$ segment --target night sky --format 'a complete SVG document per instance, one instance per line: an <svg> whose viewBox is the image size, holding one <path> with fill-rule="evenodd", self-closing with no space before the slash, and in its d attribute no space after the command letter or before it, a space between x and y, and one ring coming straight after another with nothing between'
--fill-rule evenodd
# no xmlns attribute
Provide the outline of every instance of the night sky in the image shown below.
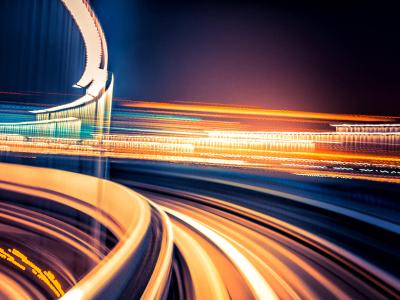
<svg viewBox="0 0 400 300"><path fill-rule="evenodd" d="M382 1L317 1L211 1L91 0L105 32L109 46L110 66L116 77L115 96L122 98L161 101L189 101L214 102L261 106L267 108L349 113L359 113L400 115L400 56L398 9ZM74 80L79 69L75 64L82 62L82 54L75 44L75 61L70 57L72 67L63 75L69 77L68 84ZM2 58L0 79L4 78L4 66L19 58L8 51L6 64ZM40 77L31 89L61 89L58 85L42 86ZM47 73L61 72L53 70L51 59L54 48L45 61L49 65ZM0 54L4 56L4 31L8 30L2 26L3 44ZM42 2L46 0L15 0L26 4L31 1ZM3 81L0 86L3 91L11 85ZM18 83L17 87L24 88L24 83ZM48 14L54 16L55 8ZM64 20L59 26L69 23Z"/></svg>
<svg viewBox="0 0 400 300"><path fill-rule="evenodd" d="M28 91L66 93L81 93L81 91L71 87L80 77L84 69L85 57L85 52L80 33L71 16L60 0L0 0L0 91ZM0 101L43 102L61 103L66 101L65 98L49 97L28 97L5 95L0 95Z"/></svg>

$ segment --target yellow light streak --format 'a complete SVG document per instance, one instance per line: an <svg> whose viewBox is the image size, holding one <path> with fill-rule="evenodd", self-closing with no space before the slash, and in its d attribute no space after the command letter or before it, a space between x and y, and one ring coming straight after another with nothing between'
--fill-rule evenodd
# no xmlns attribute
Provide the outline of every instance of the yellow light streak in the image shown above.
<svg viewBox="0 0 400 300"><path fill-rule="evenodd" d="M52 271L48 270L43 270L34 263L25 255L21 251L14 248L10 249L10 247L7 252L2 248L0 248L0 258L8 261L21 270L26 271L28 266L31 271L33 275L44 283L53 293L57 297L62 297L65 293L62 287L60 282L56 278L56 277Z"/></svg>

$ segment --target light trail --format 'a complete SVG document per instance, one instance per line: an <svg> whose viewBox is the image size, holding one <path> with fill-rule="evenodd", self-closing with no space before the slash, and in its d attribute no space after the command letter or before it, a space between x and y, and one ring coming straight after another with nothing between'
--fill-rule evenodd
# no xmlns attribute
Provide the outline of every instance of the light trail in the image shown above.
<svg viewBox="0 0 400 300"><path fill-rule="evenodd" d="M397 225L390 222L364 214L346 208L325 203L308 198L267 188L263 187L255 186L238 182L219 179L213 178L205 178L200 176L192 175L187 174L183 176L177 173L168 172L168 175L172 175L177 178L187 178L209 182L221 184L225 186L232 187L237 187L245 189L251 191L255 191L269 195L275 196L299 203L305 204L325 210L331 212L339 213L345 216L347 216L353 219L366 222L375 226L391 232L396 233L400 232L400 225ZM156 171L153 173L164 174L160 171Z"/></svg>
<svg viewBox="0 0 400 300"><path fill-rule="evenodd" d="M0 258L9 261L14 265L24 271L27 270L27 267L30 267L31 272L40 280L44 282L51 290L54 294L58 298L64 295L65 293L60 283L56 278L52 271L48 270L43 270L31 261L22 253L16 249L9 249L6 251L2 248L0 248Z"/></svg>
<svg viewBox="0 0 400 300"><path fill-rule="evenodd" d="M32 299L31 295L22 287L21 288L21 284L9 277L10 276L5 275L0 272L0 297L3 299L11 299L30 300ZM40 295L36 294L35 296L39 299Z"/></svg>
<svg viewBox="0 0 400 300"><path fill-rule="evenodd" d="M356 121L375 122L391 120L391 117L379 116L357 115L334 114L324 113L319 113L295 111L275 110L271 110L259 108L211 105L187 104L173 103L155 102L135 101L130 101L123 104L124 107L141 108L147 108L164 110L187 111L211 113L218 114L218 113L229 114L234 114L252 116L275 117L287 117L301 119L311 119L337 121Z"/></svg>
<svg viewBox="0 0 400 300"><path fill-rule="evenodd" d="M179 192L182 197L175 198L170 196L154 195L150 193L148 196L158 202L170 208L165 210L173 215L184 215L192 221L193 218L198 221L193 224L197 230L197 222L203 222L212 230L228 239L251 261L253 265L262 270L267 270L263 272L263 277L271 279L271 273L274 273L276 280L280 283L273 285L281 297L285 298L283 290L287 291L286 297L290 296L293 299L315 299L316 296L311 296L313 292L307 284L302 283L301 279L294 275L295 278L289 279L290 269L287 269L281 265L277 268L283 258L277 259L270 256L274 253L270 247L278 248L280 253L284 253L305 270L317 281L333 294L341 299L352 299L351 292L343 286L338 286L332 282L334 277L326 276L315 266L311 265L303 259L294 255L287 250L297 246L293 245L288 248L277 245L262 236L256 237L260 231L264 233L265 229L253 223L238 216L253 216L265 220L269 217L246 209L232 204L214 199L204 197L200 199L195 195L189 196L188 194L184 195ZM328 243L324 242L319 238L307 236L312 239L326 245L325 247L330 247ZM205 204L201 206L187 200L190 197ZM275 224L277 223L289 228L291 227L279 221L272 219ZM215 204L219 207L230 207L228 212L226 209L216 208ZM332 248L338 253L344 253L343 250ZM282 241L282 237L276 236L275 241ZM300 233L302 230L295 229L292 225L291 230L295 230ZM188 225L187 219L183 218L184 223ZM299 292L303 297L296 296ZM154 190L160 190L155 185ZM235 212L235 215L230 214L230 211ZM188 230L184 226L182 230ZM167 193L171 195L172 190ZM208 238L208 233L204 236ZM268 246L263 246L266 242ZM365 265L365 263L360 262L360 264ZM336 272L342 272L337 269Z"/></svg>
<svg viewBox="0 0 400 300"><path fill-rule="evenodd" d="M150 205L133 191L110 182L87 176L60 171L18 166L14 165L0 164L0 189L9 193L15 193L43 199L39 202L33 201L31 205L49 207L49 203L65 206L64 210L71 210L79 212L94 219L113 233L118 241L114 248L105 250L91 267L87 269L84 277L75 285L72 290L64 295L62 299L76 299L77 295L81 295L78 299L91 299L97 296L118 291L116 287L111 290L105 290L105 285L114 284L125 284L130 280L135 269L132 264L140 268L141 264L153 265L152 259L159 254L153 252L157 249L149 250L150 257L142 261L135 257L136 252L146 247L145 240L151 236L150 231L152 225L150 221L161 220L159 228L164 229L168 220L159 218L157 214L152 213ZM86 236L78 231L57 221L53 221L43 212L43 218L49 222L48 227L41 226L41 218L29 217L30 211L26 210L24 214L28 217L18 216L13 221L23 228L40 233L41 238L50 237L62 245L67 245L77 253L82 253L83 257L91 257L81 248L85 246L86 241L80 242ZM33 247L28 249L32 254L42 259L47 264L51 263L52 259L38 255L43 249ZM55 276L70 271L68 267L59 262L53 264L56 269ZM2 227L6 218L9 225L13 212L6 212L0 216ZM156 289L163 290L162 286L166 284L164 278L164 282L157 282L149 289ZM166 253L170 252L164 246L160 249ZM76 272L77 266L71 268L71 272ZM159 243L157 234L154 246ZM120 276L125 273L126 279ZM70 191L72 185L76 188ZM100 235L100 240L106 237ZM86 261L82 258L81 264ZM68 242L71 238L75 241ZM65 274L62 281L66 280ZM54 278L49 272L50 278ZM67 286L71 288L71 282ZM92 237L88 236L90 242ZM34 239L31 233L30 238ZM165 235L168 231L160 235ZM9 243L17 242L13 240ZM95 249L91 251L96 253Z"/></svg>
<svg viewBox="0 0 400 300"><path fill-rule="evenodd" d="M5 152L35 153L100 157L140 159L228 166L234 166L240 168L268 169L297 175L316 176L324 176L359 179L375 181L400 182L400 157L394 152L385 152L381 154L373 152L339 151L342 146L341 139L346 140L351 133L325 133L334 140L327 140L320 137L325 134L308 132L245 132L227 131L195 132L165 131L161 130L153 133L96 135L91 139L36 137L26 137L14 134L0 134L0 149ZM320 148L321 146L336 147L337 151ZM366 176L367 170L372 170L370 175ZM376 131L373 135L381 135ZM375 144L368 144L375 148ZM379 146L384 143L376 143ZM385 135L390 133L381 133Z"/></svg>
<svg viewBox="0 0 400 300"><path fill-rule="evenodd" d="M291 128L283 130L286 125L279 125L270 128L266 125L250 124L253 116L229 111L232 109L241 111L240 107L229 107L213 104L212 107L227 111L225 120L220 118L221 113L210 111L207 116L195 117L187 110L197 108L201 104L163 104L161 109L147 107L150 102L138 102L120 101L124 105L141 105L133 109L114 109L114 118L109 134L93 134L85 138L70 139L24 135L0 135L0 149L4 152L34 153L152 160L213 165L272 170L303 176L325 176L376 181L399 182L400 162L399 154L400 148L400 125L394 122L397 117L385 117L385 123L352 123L353 117L357 118L365 116L340 115L340 119L344 118L342 124L337 124L338 120L334 114L294 112L290 112L282 118L282 124L287 124L287 119L300 121L296 116L304 114L304 118L316 124L306 126L307 130L299 130L303 124L300 122L297 129ZM366 169L374 171L368 177ZM237 120L238 114L245 119ZM322 120L313 118L323 115ZM99 131L108 129L104 126ZM248 109L243 107L244 114ZM325 122L322 128L320 121ZM263 111L262 107L255 110Z"/></svg>
<svg viewBox="0 0 400 300"><path fill-rule="evenodd" d="M246 280L254 294L254 297L258 299L277 299L275 294L271 288L262 276L246 258L230 243L224 238L200 223L191 218L176 211L166 208L162 208L168 213L188 224L204 235L220 248L232 261L240 271L242 275Z"/></svg>
<svg viewBox="0 0 400 300"><path fill-rule="evenodd" d="M164 299L168 298L193 299L313 299L398 298L400 283L396 272L390 264L399 256L394 244L399 237L400 225L391 213L387 218L375 205L376 213L368 204L348 203L342 199L321 191L321 186L308 186L303 182L293 189L287 179L269 177L272 187L250 182L255 177L231 179L206 169L197 173L183 174L184 164L179 165L179 171L159 170L159 166L135 170L129 167L133 159L153 160L238 168L242 170L283 172L307 176L358 179L388 183L400 183L400 124L394 124L398 117L336 114L298 111L271 110L263 108L192 103L168 103L141 101L120 101L124 111L119 111L108 135L114 77L107 72L108 56L104 33L87 0L62 0L74 19L82 35L87 54L85 70L76 86L86 88L86 94L71 103L32 111L37 121L0 124L0 151L7 153L28 153L53 155L84 156L88 159L129 158L125 166L110 170L112 179L139 189L143 195L107 180L60 171L0 164L0 189L5 199L0 199L0 231L2 238L0 252L0 298L11 298L114 299ZM258 122L283 122L267 131ZM4 95L29 96L37 93L3 92ZM330 125L337 131L327 131L326 126L333 121L342 121L347 123ZM307 130L293 122L307 122ZM386 122L382 123L353 124L348 122ZM17 134L9 134L9 127Z"/></svg>
<svg viewBox="0 0 400 300"><path fill-rule="evenodd" d="M198 299L230 299L229 294L226 289L222 278L216 266L207 252L205 248L191 234L180 228L177 223L173 228L175 236L175 244L178 250L182 255L184 260L188 266L188 271L190 278L190 282L193 286L193 298ZM196 261L192 259L194 253L196 253ZM207 274L207 276L202 276L202 274Z"/></svg>
<svg viewBox="0 0 400 300"><path fill-rule="evenodd" d="M118 193L113 184L95 178L52 170L29 168L29 172L23 172L28 167L14 166L7 173L8 184L3 184L0 188L30 194L61 203L96 217L101 223L114 232L119 241L73 288L67 287L67 292L62 299L91 299L95 294L108 298L124 290L124 297L142 295L142 299L161 299L174 292L177 298L199 299L203 297L215 297L219 299L273 299L277 298L308 299L335 297L342 299L352 299L365 296L376 298L394 296L400 281L389 273L343 247L347 243L344 237L341 246L294 225L284 219L284 215L279 218L270 215L276 206L296 202L306 206L304 211L297 214L297 218L306 224L310 217L306 215L311 212L317 214L309 220L318 220L317 215L324 217L333 214L373 228L379 232L374 238L389 234L396 236L399 231L397 225L352 209L268 188L216 177L212 178L206 173L197 175L151 169L148 177L152 184L145 183L146 176L138 176L133 173L127 177L122 174L112 179L130 186L138 188L144 196L118 186ZM229 201L224 200L229 194L241 196L237 192L223 195L224 190L234 191L236 189L246 191L247 195L257 192L261 203L267 207L268 213L263 213L244 204L235 204L235 196ZM68 185L86 187L69 192L70 197L88 201L104 212L88 212L88 207L77 204L65 197L54 197L50 191L61 191ZM37 182L37 172L44 172L40 175L45 192L27 185ZM58 239L65 240L68 235L73 237L74 228L65 227ZM105 212L115 216L120 228L105 218ZM343 230L330 227L329 233L341 236ZM132 280L113 282L114 278L120 278L122 273ZM126 272L138 264L138 260L144 264L133 272ZM180 287L177 291L169 278L172 269L173 280ZM157 234L152 238L148 237L150 225ZM25 183L25 187L13 186L17 179ZM130 260L123 253L128 249L135 260ZM206 196L219 190L221 198ZM101 194L92 190L100 183ZM163 185L168 182L175 183L172 189ZM136 209L126 210L132 204L139 205ZM123 195L129 195L131 202L125 202ZM59 277L60 269L56 268L54 272L55 277ZM124 230L132 230L129 235L124 235ZM289 216L291 210L282 208ZM11 166L0 165L0 170ZM21 210L22 214L29 215L28 211ZM25 225L31 227L33 220ZM198 188L207 185L207 190ZM151 253L151 264L147 253ZM174 179L166 181L161 178ZM141 246L137 244L141 238Z"/></svg>
<svg viewBox="0 0 400 300"><path fill-rule="evenodd" d="M157 260L157 262L153 270L152 269L153 273L146 286L146 288L141 296L142 300L162 299L168 289L167 285L169 278L172 265L173 249L173 241L174 239L173 234L172 225L170 221L165 212L160 209L156 204L150 202L153 208L160 214L163 224L163 228L165 232L162 235L160 254ZM145 198L141 197L145 201L149 201Z"/></svg>

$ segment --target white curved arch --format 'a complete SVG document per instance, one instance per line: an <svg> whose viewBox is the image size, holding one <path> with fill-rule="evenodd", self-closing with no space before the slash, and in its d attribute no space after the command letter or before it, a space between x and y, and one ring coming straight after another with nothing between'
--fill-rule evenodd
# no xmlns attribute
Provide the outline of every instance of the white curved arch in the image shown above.
<svg viewBox="0 0 400 300"><path fill-rule="evenodd" d="M90 102L96 97L97 97L105 90L108 78L107 63L108 65L108 51L104 33L94 13L86 0L61 0L73 18L81 33L85 45L86 53L86 63L84 72L82 76L75 86L86 88L86 94L73 102L46 109L30 111L33 113L39 114L55 112L79 106Z"/></svg>
<svg viewBox="0 0 400 300"><path fill-rule="evenodd" d="M29 112L35 114L36 122L32 122L31 126L39 126L43 127L43 122L53 120L52 124L70 121L70 117L80 120L83 127L89 126L97 132L103 132L104 128L108 128L111 115L113 84L113 77L111 73L110 76L107 69L108 59L108 51L104 33L97 18L90 6L87 0L61 0L75 21L82 35L86 51L86 60L85 69L81 77L76 86L86 88L86 94L72 102L45 109L31 111ZM7 124L7 128L15 128L17 132L19 127L25 127L28 125L19 122ZM31 134L35 134L39 131L34 127ZM79 128L78 133L82 131ZM52 131L47 133L51 135Z"/></svg>

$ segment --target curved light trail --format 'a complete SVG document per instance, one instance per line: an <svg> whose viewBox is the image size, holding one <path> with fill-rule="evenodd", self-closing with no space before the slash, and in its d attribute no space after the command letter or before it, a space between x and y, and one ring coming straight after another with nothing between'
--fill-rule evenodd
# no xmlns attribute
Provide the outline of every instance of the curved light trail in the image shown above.
<svg viewBox="0 0 400 300"><path fill-rule="evenodd" d="M137 165L123 160L113 160L111 179L138 190L139 194L119 185L93 177L53 170L18 166L0 165L0 186L3 195L23 194L17 201L0 205L0 217L4 220L15 217L24 230L33 230L54 238L93 262L79 279L71 265L61 265L54 259L54 275L61 280L66 292L62 299L106 299L123 298L162 299L166 297L177 299L302 299L330 298L349 299L372 298L397 298L400 285L397 272L386 261L398 258L394 245L399 238L398 223L392 220L392 227L382 226L368 218L361 217L325 206L323 198L305 202L292 201L287 193L270 193L242 179L242 184L231 185L230 180L209 169L181 168L181 173L164 171L164 167L145 163ZM24 205L41 202L62 205L94 218L87 227L68 221L68 210L63 214L46 206L47 210L27 210ZM108 229L114 238L114 244L104 243L104 236L94 240L93 221ZM22 272L17 285L12 277L6 280L18 286L14 293L33 295L29 285L21 284L26 275ZM371 258L371 249L387 255L383 262L381 257ZM37 258L40 250L33 247L27 255ZM361 206L353 209L361 216L368 216ZM340 220L336 227L325 226L335 220ZM44 256L38 263L45 265L49 263ZM351 236L355 229L359 230L359 237ZM3 294L10 298L10 291L4 288ZM50 254L55 249L49 246L46 251ZM65 277L72 280L70 284L65 285ZM24 200L29 194L35 201ZM197 169L198 176L188 175ZM41 224L50 224L45 229Z"/></svg>
<svg viewBox="0 0 400 300"><path fill-rule="evenodd" d="M222 236L218 234L214 231L196 220L169 208L164 207L164 210L172 216L185 223L197 231L202 234L214 244L230 259L246 281L252 292L255 298L264 299L276 299L276 295L269 285L258 271L235 246Z"/></svg>
<svg viewBox="0 0 400 300"><path fill-rule="evenodd" d="M154 265L156 273L140 279L145 281L142 291L147 285L147 277L151 286L146 290L156 290L155 295L164 290L169 272L169 267L164 261L171 261L172 251L172 239L169 221L163 213L151 207L141 196L131 190L111 182L92 177L55 170L0 164L0 187L4 204L0 208L1 228L6 227L5 232L11 231L9 240L2 236L2 242L9 241L4 248L14 251L12 244L18 241L18 236L24 234L28 240L42 240L42 244L33 244L25 249L29 257L36 257L44 265L51 265L55 270L56 277L62 277L62 284L72 289L63 296L64 299L92 299L96 297L105 298L122 293L121 287L128 285L131 280L138 275L138 270ZM20 279L30 276L8 265L13 275ZM53 294L44 288L43 298L59 297L61 294ZM69 264L62 262L63 256L71 257L80 256ZM25 233L15 234L15 230L8 227L25 229ZM46 247L45 239L57 241L58 246L51 243ZM78 274L79 266L84 264L89 261L88 266ZM137 257L136 252L146 253L145 259ZM8 202L12 203L15 198L20 200L17 205L5 204ZM30 281L40 286L41 282L31 277ZM5 260L11 262L13 258ZM18 208L21 206L29 209ZM75 220L81 220L78 224Z"/></svg>
<svg viewBox="0 0 400 300"><path fill-rule="evenodd" d="M116 160L111 163L111 178L141 191L151 200L163 206L172 219L175 232L175 243L183 248L182 244L193 249L196 244L187 245L188 236L192 237L201 247L199 253L205 250L209 258L207 268L218 270L217 275L211 273L212 277L221 278L223 284L220 288L236 299L251 299L251 287L245 284L249 280L239 276L238 269L235 278L232 266L228 267L225 259L216 254L221 250L207 234L209 230L227 241L244 255L264 278L279 299L297 299L334 298L347 299L396 297L400 286L396 271L390 268L390 262L398 258L395 243L399 240L398 223L393 219L389 227L378 226L376 222L370 222L369 214L361 207L353 207L355 214L345 215L341 209L331 210L322 198L299 205L288 198L288 193L261 193L257 185L249 185L242 177L243 185L233 187L228 180L220 180L221 173L199 167L187 167L165 168L155 163L132 163ZM198 277L209 277L200 274L186 273L197 264L194 257L183 254L177 257L185 262L179 262L186 275L180 275L183 286L187 285L180 294L195 298L196 292L193 288ZM385 252L388 256L386 266L379 259L368 261L371 255L376 256ZM352 236L354 230L359 230L358 237ZM337 226L328 226L337 219ZM356 240L360 247L352 245ZM365 217L352 218L358 214ZM200 175L192 176L193 171ZM208 285L211 292L214 286ZM179 173L170 169L181 170ZM204 265L208 261L203 258ZM171 170L163 172L159 170Z"/></svg>
<svg viewBox="0 0 400 300"><path fill-rule="evenodd" d="M233 172L229 176L211 168L175 166L166 167L159 163L144 163L136 165L132 160L119 160L115 157L136 158L133 150L141 147L153 149L161 148L169 155L167 160L178 161L171 153L188 156L186 162L212 162L216 164L262 167L254 162L260 154L269 166L271 159L266 154L290 148L288 157L274 157L296 166L296 172L308 164L325 164L316 166L326 168L327 161L347 159L350 163L332 167L336 171L350 171L361 159L373 161L368 167L377 169L387 162L396 163L392 171L397 172L399 158L375 155L307 152L313 149L316 143L338 143L337 139L354 135L347 132L316 134L309 132L284 134L278 139L280 133L254 132L250 135L232 131L202 131L196 139L192 139L189 132L175 131L181 124L174 123L166 135L155 135L160 129L155 129L151 138L144 136L107 136L107 141L102 134L90 140L64 140L66 150L99 152L99 157L110 159L110 179L121 184L90 176L57 170L5 164L0 164L0 294L1 299L163 299L370 299L399 298L400 283L399 272L392 263L399 260L400 222L395 213L385 216L379 209L372 211L369 204L352 201L342 185L339 197L318 185L270 176L261 184L254 174L241 174ZM113 79L107 75L107 46L101 26L86 0L61 0L74 18L82 35L87 54L86 68L77 86L86 88L86 94L73 102L48 109L34 111L38 121L0 126L16 126L25 133L27 125L44 126L62 121L94 123L97 128L106 129L111 106ZM245 118L272 117L317 120L354 121L392 121L392 117L339 115L192 104L129 102L122 105L139 109L152 109L152 117L159 119L163 110L202 113L190 117L180 116L180 121L197 122L207 115L229 114ZM57 140L45 141L28 140L29 146L61 148ZM357 133L374 141L375 135L398 139L398 133ZM20 136L14 136L9 145L20 146ZM106 174L95 157L86 157ZM398 204L388 201L391 209L398 210ZM170 135L176 133L188 136L176 138ZM215 120L206 125L215 129ZM284 165L270 169L280 171ZM236 123L229 122L229 126L235 129ZM245 153L251 146L255 152ZM215 151L216 147L229 153ZM192 156L197 147L201 151Z"/></svg>

